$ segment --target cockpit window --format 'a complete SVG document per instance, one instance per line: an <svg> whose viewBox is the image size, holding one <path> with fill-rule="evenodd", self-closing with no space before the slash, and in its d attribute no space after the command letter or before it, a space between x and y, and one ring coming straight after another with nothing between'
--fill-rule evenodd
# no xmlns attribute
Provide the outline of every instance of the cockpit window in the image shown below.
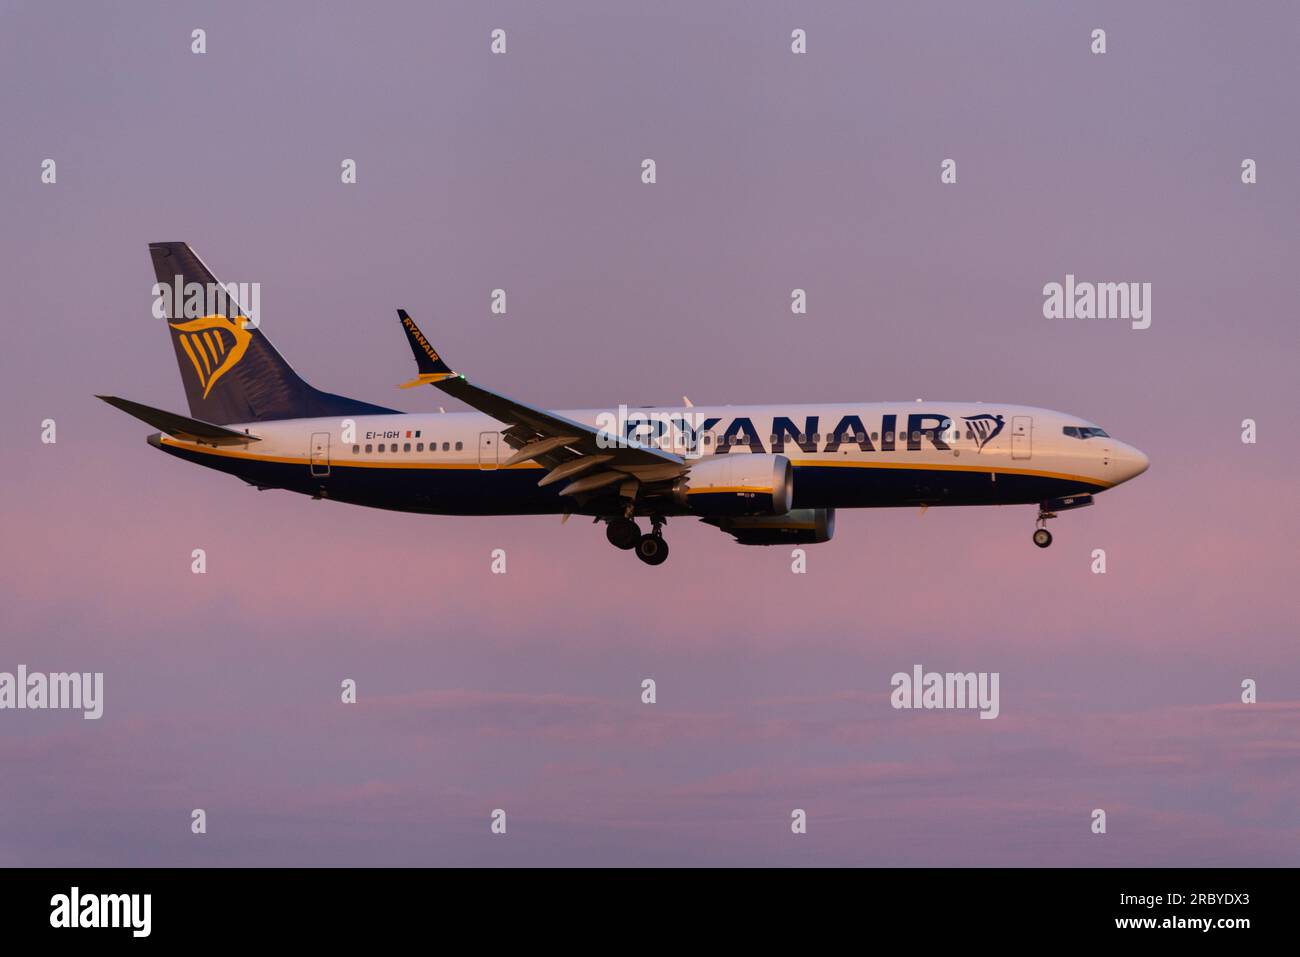
<svg viewBox="0 0 1300 957"><path fill-rule="evenodd" d="M1067 426L1063 428L1063 432L1066 436L1081 439L1087 439L1095 437L1109 437L1107 433L1102 429L1097 427L1079 427Z"/></svg>

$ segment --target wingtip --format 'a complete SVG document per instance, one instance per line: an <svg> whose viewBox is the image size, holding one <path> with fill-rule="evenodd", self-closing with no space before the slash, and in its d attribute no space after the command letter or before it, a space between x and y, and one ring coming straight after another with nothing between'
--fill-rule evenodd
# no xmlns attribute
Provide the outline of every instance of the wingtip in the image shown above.
<svg viewBox="0 0 1300 957"><path fill-rule="evenodd" d="M427 384L432 385L450 378L463 378L465 376L450 372L445 373L422 373L415 378L399 385L398 389L407 389Z"/></svg>
<svg viewBox="0 0 1300 957"><path fill-rule="evenodd" d="M398 308L398 316L417 364L417 371L421 376L436 375L444 378L452 374L451 369L420 330L415 322L404 309Z"/></svg>

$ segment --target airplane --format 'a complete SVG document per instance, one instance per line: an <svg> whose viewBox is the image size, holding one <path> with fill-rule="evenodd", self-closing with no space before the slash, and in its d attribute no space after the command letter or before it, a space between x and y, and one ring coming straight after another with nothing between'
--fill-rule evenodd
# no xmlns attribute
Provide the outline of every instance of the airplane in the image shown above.
<svg viewBox="0 0 1300 957"><path fill-rule="evenodd" d="M1095 495L1141 475L1150 465L1146 455L1078 416L1027 406L963 402L925 402L695 407L685 396L681 406L547 411L479 386L449 366L403 309L397 314L417 364L417 376L400 387L432 386L475 410L463 413L410 413L318 390L300 378L187 244L153 243L155 314L166 319L191 413L185 416L114 396L97 397L158 429L146 441L171 456L237 476L258 489L283 489L345 503L424 514L477 515L578 514L605 524L607 541L654 567L669 555L662 529L670 518L695 517L747 545L816 544L833 538L836 509L1033 504L1039 507L1032 542L1043 549L1053 542L1045 523L1060 512L1093 505Z"/></svg>

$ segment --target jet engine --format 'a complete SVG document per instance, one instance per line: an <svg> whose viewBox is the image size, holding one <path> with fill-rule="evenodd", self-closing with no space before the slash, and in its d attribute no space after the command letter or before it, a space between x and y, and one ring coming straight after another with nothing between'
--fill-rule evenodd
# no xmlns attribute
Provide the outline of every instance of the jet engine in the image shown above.
<svg viewBox="0 0 1300 957"><path fill-rule="evenodd" d="M673 485L673 499L696 514L712 516L773 516L787 514L793 500L793 468L787 457L777 454L730 453L710 456L692 464L688 473Z"/></svg>
<svg viewBox="0 0 1300 957"><path fill-rule="evenodd" d="M750 545L815 544L827 542L833 537L835 522L835 510L830 508L792 510L781 516L739 516L705 520L734 536L740 544Z"/></svg>

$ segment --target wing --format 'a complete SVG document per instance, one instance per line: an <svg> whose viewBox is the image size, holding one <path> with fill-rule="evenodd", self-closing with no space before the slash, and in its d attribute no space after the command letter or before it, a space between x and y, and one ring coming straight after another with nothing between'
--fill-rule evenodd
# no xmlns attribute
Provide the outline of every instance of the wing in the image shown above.
<svg viewBox="0 0 1300 957"><path fill-rule="evenodd" d="M397 312L417 362L418 377L400 386L406 388L427 383L508 426L501 431L506 442L515 452L501 467L507 467L533 461L548 470L537 484L545 486L564 481L560 495L585 496L618 484L621 494L635 493L636 486L623 490L629 480L639 484L671 480L683 474L688 466L682 457L539 409L476 385L451 370L403 309Z"/></svg>

